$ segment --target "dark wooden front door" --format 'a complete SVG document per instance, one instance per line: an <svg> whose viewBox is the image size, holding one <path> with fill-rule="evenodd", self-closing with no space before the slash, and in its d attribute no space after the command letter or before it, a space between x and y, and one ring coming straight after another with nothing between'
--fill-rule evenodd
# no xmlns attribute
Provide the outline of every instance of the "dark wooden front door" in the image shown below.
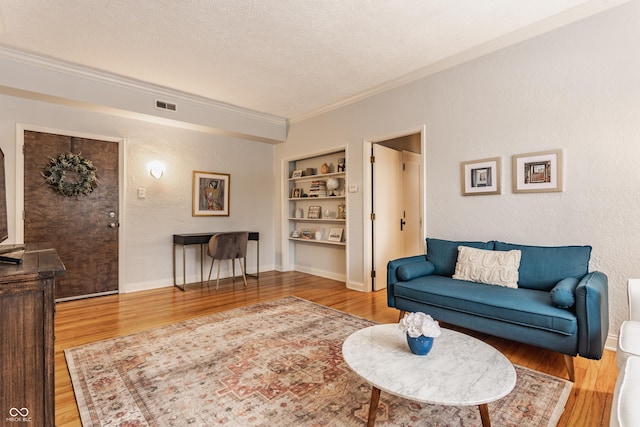
<svg viewBox="0 0 640 427"><path fill-rule="evenodd" d="M24 131L24 195L25 217L24 228L25 242L52 242L66 268L66 275L55 282L55 299L69 299L118 292L118 220L119 216L118 143L31 131ZM67 153L74 153L92 161L97 170L98 184L91 194L72 197L64 196L47 183L42 174L52 159ZM76 182L78 177L68 172L65 182Z"/></svg>

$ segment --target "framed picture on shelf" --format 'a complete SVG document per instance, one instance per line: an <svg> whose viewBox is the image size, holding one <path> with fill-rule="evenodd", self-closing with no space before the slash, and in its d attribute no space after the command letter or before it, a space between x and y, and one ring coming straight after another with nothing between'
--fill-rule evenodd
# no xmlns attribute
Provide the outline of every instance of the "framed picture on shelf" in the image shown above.
<svg viewBox="0 0 640 427"><path fill-rule="evenodd" d="M541 192L559 192L563 191L563 167L562 150L551 150L542 152L514 155L512 168L513 174L513 193Z"/></svg>
<svg viewBox="0 0 640 427"><path fill-rule="evenodd" d="M301 238L304 239L313 239L314 234L312 230L308 229L303 229L301 233Z"/></svg>
<svg viewBox="0 0 640 427"><path fill-rule="evenodd" d="M343 229L344 228L331 228L329 232L328 239L329 241L340 242L342 241Z"/></svg>
<svg viewBox="0 0 640 427"><path fill-rule="evenodd" d="M501 175L500 171L501 167L501 157L492 158L462 162L461 165L461 192L463 196L476 195L480 195L501 194L501 189L500 187Z"/></svg>
<svg viewBox="0 0 640 427"><path fill-rule="evenodd" d="M192 216L229 216L230 178L230 174L211 172L193 171Z"/></svg>
<svg viewBox="0 0 640 427"><path fill-rule="evenodd" d="M310 219L320 219L321 215L321 207L319 206L309 206L307 218Z"/></svg>
<svg viewBox="0 0 640 427"><path fill-rule="evenodd" d="M301 178L303 175L303 171L301 170L294 170L291 177L294 178Z"/></svg>
<svg viewBox="0 0 640 427"><path fill-rule="evenodd" d="M301 192L301 188L293 188L291 197L294 198L300 198L302 193Z"/></svg>

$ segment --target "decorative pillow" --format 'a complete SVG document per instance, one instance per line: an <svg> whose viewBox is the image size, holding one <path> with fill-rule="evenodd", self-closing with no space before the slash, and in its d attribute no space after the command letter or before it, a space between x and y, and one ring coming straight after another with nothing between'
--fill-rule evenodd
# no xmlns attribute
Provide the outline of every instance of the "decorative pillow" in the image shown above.
<svg viewBox="0 0 640 427"><path fill-rule="evenodd" d="M435 266L431 262L427 261L421 261L402 265L397 270L397 276L400 280L405 281L411 280L418 277L426 276L432 274L435 270Z"/></svg>
<svg viewBox="0 0 640 427"><path fill-rule="evenodd" d="M458 246L463 246L481 249L490 250L494 249L494 242L464 241L455 241L430 238L426 238L427 248L427 260L431 262L435 267L435 275L450 277L455 273L456 262L458 255Z"/></svg>
<svg viewBox="0 0 640 427"><path fill-rule="evenodd" d="M554 305L559 308L568 308L572 307L575 303L575 290L579 282L578 278L570 277L562 280L558 282L554 288L550 292L551 300Z"/></svg>
<svg viewBox="0 0 640 427"><path fill-rule="evenodd" d="M521 250L503 251L497 251L485 250L462 246L458 246L458 256L453 279L472 281L486 284L495 285L513 288L517 288L518 276L518 269L520 264L521 254Z"/></svg>

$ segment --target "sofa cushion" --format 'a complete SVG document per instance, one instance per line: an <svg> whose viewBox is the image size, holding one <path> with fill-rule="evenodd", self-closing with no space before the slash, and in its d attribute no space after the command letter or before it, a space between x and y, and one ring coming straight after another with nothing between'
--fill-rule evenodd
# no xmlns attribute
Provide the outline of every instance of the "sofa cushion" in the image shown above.
<svg viewBox="0 0 640 427"><path fill-rule="evenodd" d="M458 246L458 256L453 279L472 281L480 283L517 288L518 276L518 268L520 263L521 253L519 250L506 251L496 251L479 249L463 246Z"/></svg>
<svg viewBox="0 0 640 427"><path fill-rule="evenodd" d="M400 266L397 270L397 275L398 279L404 281L411 280L415 278L428 275L433 273L435 269L434 265L430 262L425 260L423 261L414 262Z"/></svg>
<svg viewBox="0 0 640 427"><path fill-rule="evenodd" d="M588 273L591 246L572 246L552 247L520 245L501 242L496 241L494 246L495 250L504 251L517 249L521 251L518 287L550 291L559 281L568 277L581 278Z"/></svg>
<svg viewBox="0 0 640 427"><path fill-rule="evenodd" d="M570 277L564 279L557 283L554 287L550 292L550 297L553 304L560 308L568 308L572 307L575 303L575 291L579 282L578 278Z"/></svg>
<svg viewBox="0 0 640 427"><path fill-rule="evenodd" d="M435 268L434 274L438 275L451 277L454 273L458 255L458 246L464 246L481 249L492 250L494 245L493 241L488 242L468 241L454 241L431 238L427 238L427 260L431 262Z"/></svg>
<svg viewBox="0 0 640 427"><path fill-rule="evenodd" d="M536 328L568 336L574 335L577 330L577 320L575 314L568 310L558 308L551 303L548 292L521 288L515 289L498 286L487 286L483 284L434 275L429 275L405 282L395 283L393 290L396 297L436 306L454 311L466 313L510 323Z"/></svg>

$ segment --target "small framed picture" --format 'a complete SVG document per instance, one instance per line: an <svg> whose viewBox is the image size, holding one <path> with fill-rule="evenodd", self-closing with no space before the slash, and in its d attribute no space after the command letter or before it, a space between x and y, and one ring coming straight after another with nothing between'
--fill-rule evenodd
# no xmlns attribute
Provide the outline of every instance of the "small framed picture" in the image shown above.
<svg viewBox="0 0 640 427"><path fill-rule="evenodd" d="M292 191L292 198L300 198L301 196L301 188L293 188Z"/></svg>
<svg viewBox="0 0 640 427"><path fill-rule="evenodd" d="M513 183L513 192L518 193L541 192L559 192L563 191L563 167L562 150L551 150L542 152L514 155L512 159Z"/></svg>
<svg viewBox="0 0 640 427"><path fill-rule="evenodd" d="M301 170L294 170L292 174L292 178L301 178L303 175L303 171Z"/></svg>
<svg viewBox="0 0 640 427"><path fill-rule="evenodd" d="M313 231L309 229L303 229L300 236L302 239L306 239L308 240L313 239L314 235Z"/></svg>
<svg viewBox="0 0 640 427"><path fill-rule="evenodd" d="M230 177L230 175L221 173L211 172L193 171L192 216L229 216Z"/></svg>
<svg viewBox="0 0 640 427"><path fill-rule="evenodd" d="M500 183L501 179L501 157L492 158L462 162L461 165L461 191L463 196L476 195L482 195L501 194L501 189Z"/></svg>
<svg viewBox="0 0 640 427"><path fill-rule="evenodd" d="M321 211L321 207L319 206L309 206L307 218L310 219L320 219Z"/></svg>
<svg viewBox="0 0 640 427"><path fill-rule="evenodd" d="M343 229L344 228L331 228L329 232L328 239L329 241L340 242L342 241Z"/></svg>

